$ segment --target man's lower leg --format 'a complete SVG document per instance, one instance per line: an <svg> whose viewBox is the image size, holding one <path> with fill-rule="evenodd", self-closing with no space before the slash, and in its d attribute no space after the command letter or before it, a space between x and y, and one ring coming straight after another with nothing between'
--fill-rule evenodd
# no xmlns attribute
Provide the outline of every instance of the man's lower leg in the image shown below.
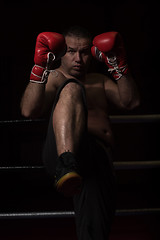
<svg viewBox="0 0 160 240"><path fill-rule="evenodd" d="M78 84L74 83L68 83L64 88L61 93L53 114L53 127L56 139L57 150L59 158L57 162L56 181L56 186L58 191L62 192L66 195L72 195L80 190L80 186L82 180L78 172L76 159L76 155L81 141L83 137L86 125L86 118L84 108L82 92L81 88Z"/></svg>

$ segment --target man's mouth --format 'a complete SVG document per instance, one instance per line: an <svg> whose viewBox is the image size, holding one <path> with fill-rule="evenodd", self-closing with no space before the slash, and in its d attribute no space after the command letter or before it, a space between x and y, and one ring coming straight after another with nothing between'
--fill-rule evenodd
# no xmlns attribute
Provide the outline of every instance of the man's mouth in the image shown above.
<svg viewBox="0 0 160 240"><path fill-rule="evenodd" d="M80 70L82 69L82 65L75 65L74 64L73 69Z"/></svg>

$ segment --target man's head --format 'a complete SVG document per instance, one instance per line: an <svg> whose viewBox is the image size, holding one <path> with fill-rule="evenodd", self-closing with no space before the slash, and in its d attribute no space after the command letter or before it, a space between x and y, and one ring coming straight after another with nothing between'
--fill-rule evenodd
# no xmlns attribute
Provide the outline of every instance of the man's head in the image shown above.
<svg viewBox="0 0 160 240"><path fill-rule="evenodd" d="M64 32L63 34L65 38L67 46L67 50L65 55L62 57L61 62L61 66L65 72L66 73L74 77L79 78L83 77L87 71L90 62L91 56L91 46L92 38L90 34L87 30L83 28L78 26L73 26L75 27L71 27L65 31Z"/></svg>

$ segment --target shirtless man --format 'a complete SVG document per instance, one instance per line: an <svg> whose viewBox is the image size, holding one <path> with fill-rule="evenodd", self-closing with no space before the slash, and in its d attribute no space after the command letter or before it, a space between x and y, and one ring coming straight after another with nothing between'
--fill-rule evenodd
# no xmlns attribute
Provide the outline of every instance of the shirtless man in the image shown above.
<svg viewBox="0 0 160 240"><path fill-rule="evenodd" d="M66 195L74 195L74 207L76 217L78 240L104 240L108 239L111 221L114 210L114 180L111 160L110 149L113 145L113 139L108 112L108 106L109 102L122 109L133 109L139 105L139 97L135 82L128 69L122 39L118 32L114 32L101 34L94 38L93 43L89 34L85 29L78 27L72 27L64 33L65 43L62 35L55 33L41 33L37 39L35 54L35 65L32 70L30 81L23 96L21 104L22 114L26 117L35 118L43 116L52 109L52 111L43 155L44 161L52 179L56 173L56 189ZM91 52L94 57L101 61L105 62L112 76L111 78L99 73L87 73L91 60ZM54 59L64 51L66 42L66 52L61 58L61 63L59 67L53 71L49 71L51 61L54 65Z"/></svg>

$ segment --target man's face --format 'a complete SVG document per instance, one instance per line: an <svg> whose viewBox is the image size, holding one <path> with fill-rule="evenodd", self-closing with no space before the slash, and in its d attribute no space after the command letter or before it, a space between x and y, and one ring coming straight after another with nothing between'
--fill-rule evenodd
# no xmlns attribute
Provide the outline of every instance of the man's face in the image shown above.
<svg viewBox="0 0 160 240"><path fill-rule="evenodd" d="M84 38L80 38L71 36L66 36L65 38L67 46L67 50L65 55L61 58L61 65L66 73L72 76L78 78L82 78L80 77L84 76L87 71L90 62L91 56L90 43L89 39Z"/></svg>

